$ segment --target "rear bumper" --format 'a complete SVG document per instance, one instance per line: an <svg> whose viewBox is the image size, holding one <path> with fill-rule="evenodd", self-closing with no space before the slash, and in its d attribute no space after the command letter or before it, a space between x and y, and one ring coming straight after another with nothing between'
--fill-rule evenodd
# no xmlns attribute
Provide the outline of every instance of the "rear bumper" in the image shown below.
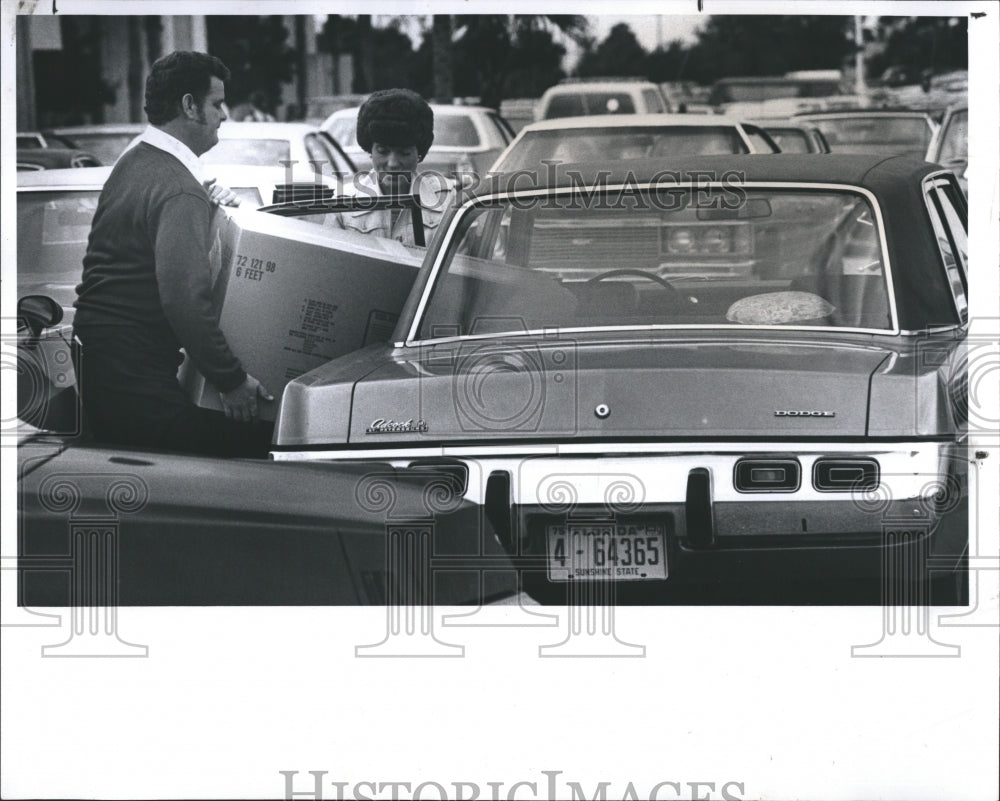
<svg viewBox="0 0 1000 801"><path fill-rule="evenodd" d="M968 540L967 461L963 443L911 441L887 443L752 443L586 444L500 449L437 448L410 455L379 453L400 469L417 466L462 475L465 500L482 508L485 533L497 538L531 586L566 586L567 581L552 581L546 541L546 526L653 519L664 531L668 573L666 580L613 581L625 594L665 589L747 582L873 581L877 591L890 574L896 584L916 582L962 568ZM746 458L795 462L801 479L797 487L776 492L739 490L736 480L736 465ZM877 486L833 491L818 489L814 469L819 461L830 459L873 459L879 466Z"/></svg>

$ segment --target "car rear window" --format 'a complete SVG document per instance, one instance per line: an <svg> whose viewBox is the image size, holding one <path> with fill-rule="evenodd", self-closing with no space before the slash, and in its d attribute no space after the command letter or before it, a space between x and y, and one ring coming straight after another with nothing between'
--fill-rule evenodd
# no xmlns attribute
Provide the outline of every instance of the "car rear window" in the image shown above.
<svg viewBox="0 0 1000 801"><path fill-rule="evenodd" d="M588 114L595 114L635 113L636 109L632 96L624 92L586 92L584 96Z"/></svg>
<svg viewBox="0 0 1000 801"><path fill-rule="evenodd" d="M281 139L234 138L221 140L201 157L203 162L213 164L239 164L246 165L279 166L290 159L290 141Z"/></svg>
<svg viewBox="0 0 1000 801"><path fill-rule="evenodd" d="M583 99L579 94L556 94L550 98L548 105L544 113L544 118L557 118L577 116L581 116L587 113L584 106Z"/></svg>
<svg viewBox="0 0 1000 801"><path fill-rule="evenodd" d="M849 329L892 329L892 318L879 230L867 199L851 191L754 189L695 190L676 186L653 192L566 194L470 209L464 214L446 255L418 330L421 338L580 328L694 325L707 327L820 326Z"/></svg>
<svg viewBox="0 0 1000 801"><path fill-rule="evenodd" d="M497 169L505 171L536 168L542 160L573 162L601 159L625 159L651 156L688 155L722 155L748 153L748 149L734 126L707 125L660 128L647 126L603 128L575 128L526 132L516 147L511 150Z"/></svg>

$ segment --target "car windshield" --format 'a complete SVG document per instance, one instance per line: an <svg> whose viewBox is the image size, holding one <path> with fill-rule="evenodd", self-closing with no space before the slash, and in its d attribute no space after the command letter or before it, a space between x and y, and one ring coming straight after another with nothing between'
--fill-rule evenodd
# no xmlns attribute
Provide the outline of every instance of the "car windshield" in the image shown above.
<svg viewBox="0 0 1000 801"><path fill-rule="evenodd" d="M835 153L876 153L917 155L922 159L927 150L931 136L931 131L924 117L873 117L857 116L831 119L815 118L812 122L823 134L827 140L831 151Z"/></svg>
<svg viewBox="0 0 1000 801"><path fill-rule="evenodd" d="M687 155L720 155L749 153L747 147L733 126L706 126L705 127L685 126L657 128L646 126L616 128L572 128L527 132L497 168L507 172L522 169L536 169L542 160L551 160L559 162L576 162L600 160L617 160L678 154Z"/></svg>
<svg viewBox="0 0 1000 801"><path fill-rule="evenodd" d="M869 329L893 328L878 226L868 201L852 191L753 189L698 190L679 186L657 191L555 194L542 197L517 196L466 210L448 247L417 331L420 339L588 327L635 326L821 326Z"/></svg>
<svg viewBox="0 0 1000 801"><path fill-rule="evenodd" d="M290 142L286 139L240 138L226 138L221 140L201 157L203 162L209 164L229 164L279 166L290 159Z"/></svg>

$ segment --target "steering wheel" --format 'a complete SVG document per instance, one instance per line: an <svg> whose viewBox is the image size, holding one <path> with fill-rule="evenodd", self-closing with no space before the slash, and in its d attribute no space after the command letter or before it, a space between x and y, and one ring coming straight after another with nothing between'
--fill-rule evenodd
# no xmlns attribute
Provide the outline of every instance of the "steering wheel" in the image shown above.
<svg viewBox="0 0 1000 801"><path fill-rule="evenodd" d="M655 282L664 288L676 293L678 290L670 283L665 279L657 275L633 268L626 268L607 271L599 274L589 279L587 283L595 283L603 280L607 278L622 276L631 276L644 278Z"/></svg>

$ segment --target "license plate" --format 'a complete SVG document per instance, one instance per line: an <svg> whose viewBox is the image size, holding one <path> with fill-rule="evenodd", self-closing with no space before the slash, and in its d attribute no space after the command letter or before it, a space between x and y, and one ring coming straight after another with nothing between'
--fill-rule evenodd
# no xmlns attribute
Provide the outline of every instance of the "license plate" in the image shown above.
<svg viewBox="0 0 1000 801"><path fill-rule="evenodd" d="M655 524L608 522L607 523L553 524L546 527L549 581L585 580L590 581L633 581L666 579L667 570L664 526Z"/></svg>

